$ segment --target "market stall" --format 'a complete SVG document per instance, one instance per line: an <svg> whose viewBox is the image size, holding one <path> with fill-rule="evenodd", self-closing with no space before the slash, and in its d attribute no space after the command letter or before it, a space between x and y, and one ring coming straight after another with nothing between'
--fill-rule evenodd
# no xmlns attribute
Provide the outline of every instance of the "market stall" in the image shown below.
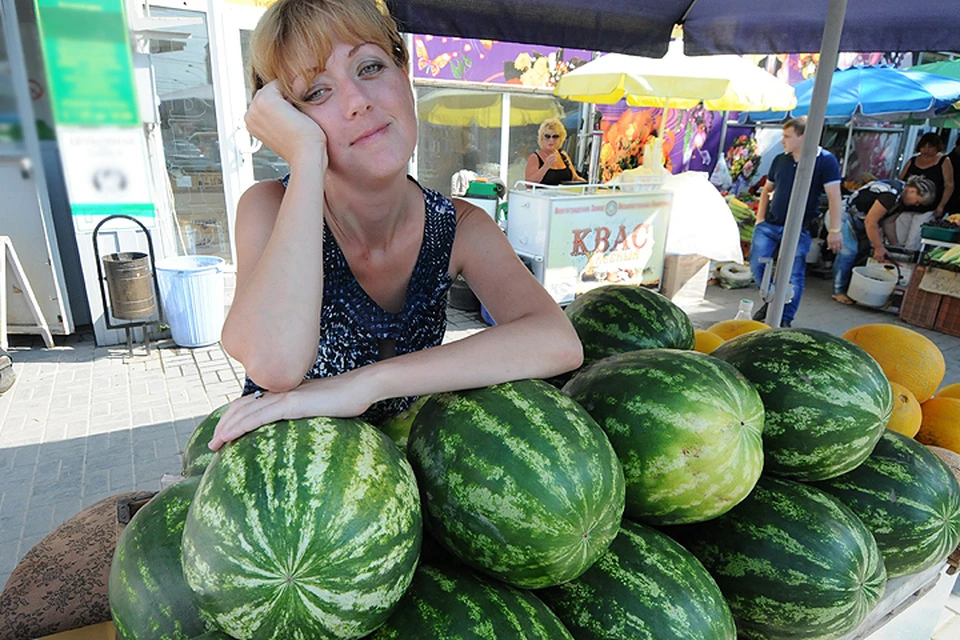
<svg viewBox="0 0 960 640"><path fill-rule="evenodd" d="M558 303L567 304L580 294L602 285L613 283L658 286L662 277L672 195L661 189L663 181L659 176L635 190L627 190L617 186L586 184L563 186L548 186L520 181L509 191L507 236L519 256Z"/></svg>

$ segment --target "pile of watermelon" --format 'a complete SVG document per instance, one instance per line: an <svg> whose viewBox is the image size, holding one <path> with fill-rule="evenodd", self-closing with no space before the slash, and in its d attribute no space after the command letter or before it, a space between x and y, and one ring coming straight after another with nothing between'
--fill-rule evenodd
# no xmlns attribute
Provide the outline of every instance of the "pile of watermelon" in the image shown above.
<svg viewBox="0 0 960 640"><path fill-rule="evenodd" d="M134 516L118 543L110 578L111 609L118 632L126 640L215 638L224 639L526 640L699 640L837 638L853 630L880 601L888 578L919 572L941 563L960 541L960 484L935 454L909 437L886 429L895 402L885 370L857 344L822 332L803 329L762 330L732 338L709 355L695 351L692 321L669 300L642 288L613 285L587 292L566 310L583 343L588 363L559 389L542 381L526 380L428 397L380 429L358 420L318 418L268 424L211 454L206 446L225 406L203 421L184 450L183 481L162 491Z"/></svg>

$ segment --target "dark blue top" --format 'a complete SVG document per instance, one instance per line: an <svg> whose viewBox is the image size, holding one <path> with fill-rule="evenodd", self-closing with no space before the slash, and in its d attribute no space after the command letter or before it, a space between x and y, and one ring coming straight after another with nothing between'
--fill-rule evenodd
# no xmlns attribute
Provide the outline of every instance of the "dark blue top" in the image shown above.
<svg viewBox="0 0 960 640"><path fill-rule="evenodd" d="M448 272L456 225L456 210L452 201L435 191L422 187L425 203L425 227L420 252L408 285L406 297L401 312L394 314L382 309L358 283L329 227L324 224L323 255L324 278L319 346L315 363L305 375L305 379L330 377L379 361L380 340L394 341L396 356L418 351L441 344L445 332L447 295L452 282ZM375 425L405 410L417 398L405 397L385 400L372 405L361 417ZM243 392L245 396L260 388L248 377ZM286 186L289 175L281 181Z"/></svg>
<svg viewBox="0 0 960 640"><path fill-rule="evenodd" d="M768 173L768 180L774 183L775 188L772 200L764 220L772 225L784 226L788 205L796 173L797 163L789 152L776 156ZM813 176L804 214L804 228L819 216L818 204L819 198L826 185L841 182L841 174L839 164L835 156L830 152L821 148L818 153Z"/></svg>

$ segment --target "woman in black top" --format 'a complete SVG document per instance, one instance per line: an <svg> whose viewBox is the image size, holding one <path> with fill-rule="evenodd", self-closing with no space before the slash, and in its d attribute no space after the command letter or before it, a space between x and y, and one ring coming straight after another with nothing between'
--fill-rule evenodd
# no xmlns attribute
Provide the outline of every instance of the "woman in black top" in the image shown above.
<svg viewBox="0 0 960 640"><path fill-rule="evenodd" d="M529 182L536 182L546 185L559 185L565 182L578 181L584 181L577 173L567 154L562 150L567 134L560 120L556 118L550 118L541 123L538 133L540 148L529 156L525 172L525 179Z"/></svg>
<svg viewBox="0 0 960 640"><path fill-rule="evenodd" d="M917 154L908 160L901 173L900 179L905 180L912 175L919 175L930 179L936 187L934 218L939 219L944 215L947 203L951 199L954 189L954 176L953 167L949 156L942 153L944 146L942 139L935 132L928 132L921 137L917 144Z"/></svg>

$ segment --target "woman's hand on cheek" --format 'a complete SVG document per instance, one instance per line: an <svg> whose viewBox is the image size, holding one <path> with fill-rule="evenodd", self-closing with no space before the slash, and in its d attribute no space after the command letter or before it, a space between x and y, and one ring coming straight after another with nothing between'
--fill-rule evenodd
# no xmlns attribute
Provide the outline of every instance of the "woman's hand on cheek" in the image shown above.
<svg viewBox="0 0 960 640"><path fill-rule="evenodd" d="M299 110L281 94L278 80L273 80L257 92L244 118L247 131L292 166L304 153L319 153L324 167L326 163L326 136L322 129L316 122Z"/></svg>

